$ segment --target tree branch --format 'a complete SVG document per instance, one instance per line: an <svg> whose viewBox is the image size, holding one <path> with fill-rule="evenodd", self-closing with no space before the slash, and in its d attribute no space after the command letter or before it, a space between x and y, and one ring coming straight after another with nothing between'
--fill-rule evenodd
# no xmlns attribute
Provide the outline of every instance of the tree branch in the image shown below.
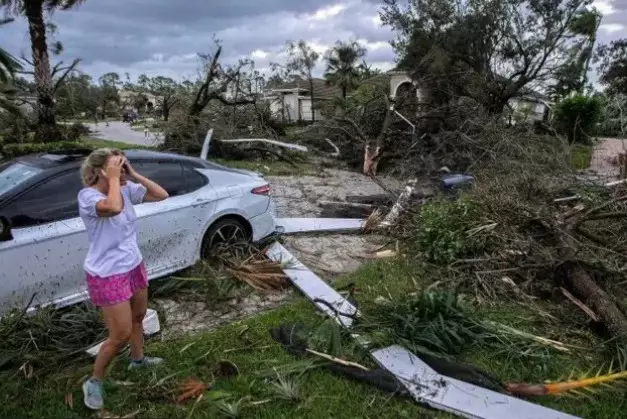
<svg viewBox="0 0 627 419"><path fill-rule="evenodd" d="M333 117L333 121L334 120L338 122L343 122L348 124L351 125L358 135L364 142L368 142L368 138L357 124L356 122L348 118L344 117Z"/></svg>
<svg viewBox="0 0 627 419"><path fill-rule="evenodd" d="M71 72L74 71L75 67L80 63L81 59L75 59L70 66L66 67L63 69L58 68L58 71L64 71L64 73L58 78L53 87L53 93L57 93L56 92Z"/></svg>

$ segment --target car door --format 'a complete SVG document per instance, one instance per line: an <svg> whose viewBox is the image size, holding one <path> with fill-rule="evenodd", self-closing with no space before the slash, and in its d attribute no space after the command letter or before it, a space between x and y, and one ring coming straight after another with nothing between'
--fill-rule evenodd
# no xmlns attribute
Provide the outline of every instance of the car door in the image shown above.
<svg viewBox="0 0 627 419"><path fill-rule="evenodd" d="M82 186L78 169L58 174L35 185L2 206L0 213L11 220L13 240L0 243L0 311L15 307L23 308L34 294L33 304L43 304L54 302L62 305L74 303L86 298L82 266L87 250L87 240L82 223L78 218L77 195Z"/></svg>
<svg viewBox="0 0 627 419"><path fill-rule="evenodd" d="M138 221L138 242L150 277L159 277L189 266L195 262L197 250L203 233L202 229L203 223L215 210L216 195L204 177L190 167L177 161L130 161L138 172L161 185L171 196L162 202L140 204L135 207Z"/></svg>

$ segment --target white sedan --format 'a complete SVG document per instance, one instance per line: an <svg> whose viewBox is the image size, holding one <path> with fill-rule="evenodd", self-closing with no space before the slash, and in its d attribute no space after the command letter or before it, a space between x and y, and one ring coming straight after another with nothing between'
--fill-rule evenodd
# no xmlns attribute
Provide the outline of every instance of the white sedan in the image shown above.
<svg viewBox="0 0 627 419"><path fill-rule="evenodd" d="M82 265L88 248L86 230L78 214L77 195L82 186L78 169L89 150L77 150L68 152L31 155L0 164L0 314L11 308L23 308L31 301L31 306L53 304L64 307L87 299ZM171 197L159 203L144 203L135 207L138 219L138 241L150 279L159 278L193 265L220 241L259 240L275 232L275 206L269 195L270 187L260 174L252 172L227 168L199 158L141 150L132 150L125 153L137 171L162 185Z"/></svg>

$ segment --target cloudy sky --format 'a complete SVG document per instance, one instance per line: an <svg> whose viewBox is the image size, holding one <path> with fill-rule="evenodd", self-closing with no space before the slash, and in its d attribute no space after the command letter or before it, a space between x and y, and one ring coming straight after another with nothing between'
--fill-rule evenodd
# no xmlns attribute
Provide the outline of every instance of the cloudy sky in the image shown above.
<svg viewBox="0 0 627 419"><path fill-rule="evenodd" d="M210 52L213 34L224 44L223 57L225 61L234 62L242 56L253 57L258 68L263 69L272 61L281 61L281 52L286 40L305 39L321 54L337 40L357 39L368 48L367 63L385 70L393 66L394 53L388 42L393 36L387 28L381 27L378 17L379 0L234 0L228 1L194 0L88 0L75 10L55 13L53 20L60 28L56 38L63 43L65 50L60 59L82 58L81 70L95 77L113 70L123 75L126 71L134 78L142 73L167 75L179 79L194 78L198 68L197 52ZM607 42L625 35L627 28L627 0L597 0L595 4L604 15L599 36L601 42ZM0 44L18 56L23 52L29 56L29 39L24 19L0 28Z"/></svg>

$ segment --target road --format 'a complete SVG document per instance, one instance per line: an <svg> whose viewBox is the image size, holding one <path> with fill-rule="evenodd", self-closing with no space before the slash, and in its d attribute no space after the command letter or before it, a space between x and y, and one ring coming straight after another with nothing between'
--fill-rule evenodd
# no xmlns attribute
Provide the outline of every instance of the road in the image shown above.
<svg viewBox="0 0 627 419"><path fill-rule="evenodd" d="M155 146L161 142L160 134L149 132L147 139L143 131L136 131L130 128L129 124L118 121L111 121L108 126L103 122L99 122L98 124L90 123L85 124L93 132L93 136L98 138L123 142L134 145Z"/></svg>

